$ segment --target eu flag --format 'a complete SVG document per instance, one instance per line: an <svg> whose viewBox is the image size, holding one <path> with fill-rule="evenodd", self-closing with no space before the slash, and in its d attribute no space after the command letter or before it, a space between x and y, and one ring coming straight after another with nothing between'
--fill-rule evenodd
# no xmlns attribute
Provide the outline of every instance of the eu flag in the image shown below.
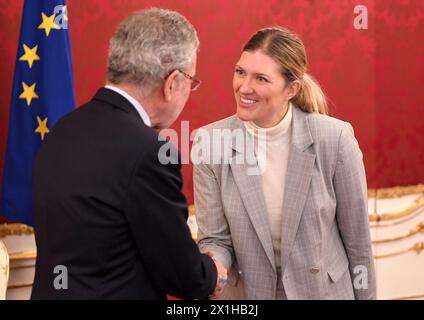
<svg viewBox="0 0 424 320"><path fill-rule="evenodd" d="M51 0L47 1L33 0L25 0L24 4L19 42L16 61L10 111L9 128L3 176L2 196L0 200L0 214L13 221L32 225L32 203L31 186L32 164L39 148L49 131L61 116L75 109L72 62L68 26L68 13L64 0Z"/></svg>

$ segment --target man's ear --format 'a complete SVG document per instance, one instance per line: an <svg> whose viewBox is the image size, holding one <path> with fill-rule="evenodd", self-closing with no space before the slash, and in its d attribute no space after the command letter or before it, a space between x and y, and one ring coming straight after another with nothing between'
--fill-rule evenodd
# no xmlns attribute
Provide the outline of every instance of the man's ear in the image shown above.
<svg viewBox="0 0 424 320"><path fill-rule="evenodd" d="M179 72L178 70L174 70L165 80L163 90L164 97L166 102L170 102L175 91L175 87L177 84L177 79L176 79L179 74Z"/></svg>

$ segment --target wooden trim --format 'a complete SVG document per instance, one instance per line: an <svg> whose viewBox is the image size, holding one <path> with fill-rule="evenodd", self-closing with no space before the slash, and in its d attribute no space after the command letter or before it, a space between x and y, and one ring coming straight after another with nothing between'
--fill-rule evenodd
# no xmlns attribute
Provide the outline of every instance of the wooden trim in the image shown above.
<svg viewBox="0 0 424 320"><path fill-rule="evenodd" d="M419 254L424 250L424 242L416 242L412 247L399 251L391 253L379 255L375 255L374 258L375 259L379 259L392 257L400 255L413 251L418 255Z"/></svg>
<svg viewBox="0 0 424 320"><path fill-rule="evenodd" d="M35 265L33 264L29 265L26 265L12 266L8 269L12 270L16 270L23 269L35 268Z"/></svg>
<svg viewBox="0 0 424 320"><path fill-rule="evenodd" d="M388 220L397 219L401 218L406 217L414 213L421 208L424 207L424 196L422 196L416 200L414 204L407 208L398 212L388 213L373 213L369 214L369 221L372 222L379 222L383 220Z"/></svg>
<svg viewBox="0 0 424 320"><path fill-rule="evenodd" d="M3 223L5 224L0 224L0 238L12 235L27 235L35 233L33 227L24 224L18 223Z"/></svg>
<svg viewBox="0 0 424 320"><path fill-rule="evenodd" d="M384 300L406 300L420 298L424 298L424 293L420 293L420 294L405 296L398 297L386 299Z"/></svg>
<svg viewBox="0 0 424 320"><path fill-rule="evenodd" d="M412 236L413 236L420 232L424 233L424 221L419 222L414 228L409 231L408 233L390 238L381 239L375 240L372 241L372 244L378 244L396 241L411 237Z"/></svg>
<svg viewBox="0 0 424 320"><path fill-rule="evenodd" d="M32 251L21 252L13 253L9 253L10 261L25 260L35 259L36 257L36 251L34 250Z"/></svg>
<svg viewBox="0 0 424 320"><path fill-rule="evenodd" d="M402 224L415 218L424 212L424 208L420 208L412 214L400 220L395 221L379 222L374 222L370 223L370 228L380 228L391 227L393 226Z"/></svg>
<svg viewBox="0 0 424 320"><path fill-rule="evenodd" d="M7 289L9 290L12 289L25 288L32 287L33 285L33 283L18 283L16 284L8 285Z"/></svg>
<svg viewBox="0 0 424 320"><path fill-rule="evenodd" d="M388 188L368 189L368 196L370 197L374 197L380 199L384 199L397 198L413 194L420 193L424 193L424 184L417 184L419 185L405 186L397 186Z"/></svg>

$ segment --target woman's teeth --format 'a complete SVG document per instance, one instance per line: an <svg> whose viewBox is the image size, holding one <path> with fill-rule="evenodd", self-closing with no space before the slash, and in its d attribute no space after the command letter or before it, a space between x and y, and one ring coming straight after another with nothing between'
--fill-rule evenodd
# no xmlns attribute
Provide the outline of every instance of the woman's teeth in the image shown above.
<svg viewBox="0 0 424 320"><path fill-rule="evenodd" d="M252 104L258 101L254 100L248 99L241 97L240 98L241 102L245 104Z"/></svg>

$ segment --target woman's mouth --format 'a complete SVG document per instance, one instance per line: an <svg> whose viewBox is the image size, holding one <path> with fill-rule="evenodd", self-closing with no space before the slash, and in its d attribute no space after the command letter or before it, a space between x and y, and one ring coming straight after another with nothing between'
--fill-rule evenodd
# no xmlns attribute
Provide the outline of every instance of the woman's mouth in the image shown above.
<svg viewBox="0 0 424 320"><path fill-rule="evenodd" d="M240 105L244 106L245 107L250 107L256 103L257 102L258 102L257 100L241 97L240 98Z"/></svg>

